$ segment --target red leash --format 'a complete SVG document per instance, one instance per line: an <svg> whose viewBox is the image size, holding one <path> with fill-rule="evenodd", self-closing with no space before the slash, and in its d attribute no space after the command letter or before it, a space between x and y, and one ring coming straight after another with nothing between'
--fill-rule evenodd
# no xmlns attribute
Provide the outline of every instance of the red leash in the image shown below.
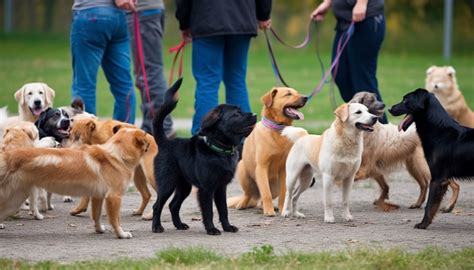
<svg viewBox="0 0 474 270"><path fill-rule="evenodd" d="M169 49L170 54L171 53L175 53L170 72L169 81L169 85L171 85L173 81L174 70L175 68L176 62L179 56L180 56L178 71L178 78L182 77L183 69L183 59L185 47L188 42L184 40L182 40L178 45Z"/></svg>

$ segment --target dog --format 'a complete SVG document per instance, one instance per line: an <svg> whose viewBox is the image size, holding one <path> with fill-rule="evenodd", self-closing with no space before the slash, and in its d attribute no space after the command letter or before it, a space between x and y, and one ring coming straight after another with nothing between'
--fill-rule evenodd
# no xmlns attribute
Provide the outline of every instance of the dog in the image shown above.
<svg viewBox="0 0 474 270"><path fill-rule="evenodd" d="M15 93L15 99L18 103L19 120L24 121L35 122L38 118L42 111L52 106L55 95L55 91L46 84L42 83L34 82L36 83L28 83L24 85L18 90Z"/></svg>
<svg viewBox="0 0 474 270"><path fill-rule="evenodd" d="M389 187L384 177L402 164L404 164L411 176L416 180L420 187L420 192L416 203L412 204L409 208L420 208L425 200L429 182L431 178L428 165L426 162L418 135L415 127L410 128L407 132L399 132L397 126L392 124L382 124L378 121L374 126L374 132L364 132L364 147L361 165L355 177L355 181L370 178L375 179L382 191L379 197L374 203L384 211L397 210L399 206L387 201L389 198ZM369 92L359 92L351 99L350 103L361 103L368 107L369 112L379 117L383 117L385 104L377 100L376 95ZM452 197L448 205L442 209L442 212L450 212L454 207L459 194L459 186L454 180L449 184L453 191Z"/></svg>
<svg viewBox="0 0 474 270"><path fill-rule="evenodd" d="M293 144L291 140L283 135L282 131L286 128L291 126L294 120L303 120L305 115L297 110L304 106L308 98L303 96L293 89L281 87L282 88L274 88L267 92L261 99L263 104L262 115L262 119L245 141L243 148L242 159L238 164L236 176L238 179L244 195L230 198L227 203L229 208L245 209L251 207L255 207L260 198L263 204L263 212L265 216L275 216L275 212L273 204L273 199L279 197L278 208L282 210L286 189L285 181L286 175L285 166L286 158ZM309 134L304 130L295 128L295 132L301 136Z"/></svg>
<svg viewBox="0 0 474 270"><path fill-rule="evenodd" d="M239 156L235 149L240 144L242 140L250 134L256 123L256 115L242 112L239 107L231 105L219 105L208 113L203 119L198 137L169 139L164 134L163 124L164 118L176 108L177 100L176 94L182 82L182 77L166 92L164 103L153 120L153 134L160 150L155 159L154 167L158 193L157 199L153 207L153 213L152 232L161 233L165 230L161 224L161 213L166 202L174 191L174 197L169 205L174 226L179 230L185 230L190 227L181 221L179 214L180 207L185 199L190 193L193 185L198 189L197 195L202 214L204 226L208 235L220 235L221 233L213 224L213 200L216 205L223 230L227 232L238 232L238 227L229 224L226 199L226 188L234 176Z"/></svg>
<svg viewBox="0 0 474 270"><path fill-rule="evenodd" d="M49 137L53 137L60 144L69 137L71 128L71 122L70 118L68 114L65 110L61 109L52 108L50 107L41 113L38 119L35 124L38 129L40 138Z"/></svg>
<svg viewBox="0 0 474 270"><path fill-rule="evenodd" d="M68 114L71 119L74 119L75 117L80 115L86 117L90 117L94 118L95 116L92 114L86 112L85 109L85 105L83 101L80 97L75 97L69 106L62 106L58 108L64 111Z"/></svg>
<svg viewBox="0 0 474 270"><path fill-rule="evenodd" d="M395 116L406 115L399 125L400 129L406 130L412 123L416 123L416 129L421 141L425 156L430 170L431 176L428 198L423 219L420 223L416 224L414 228L425 229L431 224L449 184L450 180L472 178L474 175L474 154L474 129L462 126L452 118L449 115L435 96L424 89L418 89L405 95L400 103L393 105L389 112Z"/></svg>
<svg viewBox="0 0 474 270"><path fill-rule="evenodd" d="M374 130L374 125L377 121L378 117L368 112L368 107L358 103L349 103L339 106L334 112L336 119L322 135L310 135L304 136L297 140L289 152L286 164L287 177L286 182L287 187L282 216L287 217L293 216L304 219L305 215L298 211L297 202L300 196L310 185L314 176L322 177L323 183L324 205L324 223L334 223L335 219L333 214L331 194L331 188L334 183L342 183L342 189L343 219L351 222L353 218L350 212L349 201L350 193L355 176L361 163L363 148L363 131L370 132ZM296 183L298 186L295 191Z"/></svg>
<svg viewBox="0 0 474 270"><path fill-rule="evenodd" d="M435 94L438 99L447 112L452 117L462 125L467 127L474 128L474 113L468 106L458 86L454 68L450 66L436 67L438 66L431 66L426 72L426 82L425 86L427 90Z"/></svg>
<svg viewBox="0 0 474 270"><path fill-rule="evenodd" d="M126 123L114 120L101 121L93 117L87 117L87 115L80 114L74 118L72 129L66 145L70 147L79 147L84 144L90 145L106 143L114 134L119 128L125 128L138 129L136 126ZM156 183L154 177L153 164L155 156L158 152L158 148L154 138L147 133L146 138L150 146L148 151L145 153L140 161L140 165L136 169L133 177L135 185L142 197L142 202L138 209L133 211L133 215L141 215L144 220L151 220L153 213L142 214L152 196L148 188L147 183L151 185L156 192ZM70 211L70 215L77 215L87 211L88 204L90 199L89 196L84 196L76 207Z"/></svg>
<svg viewBox="0 0 474 270"><path fill-rule="evenodd" d="M107 143L100 145L85 145L78 149L52 149L40 148L18 149L3 152L0 156L0 221L10 214L15 212L28 195L34 185L55 193L74 196L92 196L92 217L95 223L95 231L100 234L106 231L100 222L102 205L105 199L108 218L118 238L132 238L132 233L124 232L120 225L120 211L122 196L126 189L135 169L143 155L149 148L145 132L137 129L120 128L116 133Z"/></svg>

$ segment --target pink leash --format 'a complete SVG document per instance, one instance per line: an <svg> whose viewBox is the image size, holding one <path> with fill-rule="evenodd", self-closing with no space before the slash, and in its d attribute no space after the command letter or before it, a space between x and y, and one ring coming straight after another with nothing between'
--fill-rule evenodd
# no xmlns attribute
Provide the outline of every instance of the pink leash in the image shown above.
<svg viewBox="0 0 474 270"><path fill-rule="evenodd" d="M171 53L175 53L170 72L169 81L169 85L171 85L173 81L174 70L175 68L176 62L179 56L180 56L178 71L178 78L182 77L183 69L183 59L185 47L188 42L184 40L182 40L178 45L169 49L170 54Z"/></svg>

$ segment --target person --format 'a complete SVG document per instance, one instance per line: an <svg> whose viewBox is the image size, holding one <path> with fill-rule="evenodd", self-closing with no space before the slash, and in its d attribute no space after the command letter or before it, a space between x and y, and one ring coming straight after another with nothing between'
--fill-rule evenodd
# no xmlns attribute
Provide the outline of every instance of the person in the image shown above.
<svg viewBox="0 0 474 270"><path fill-rule="evenodd" d="M376 76L377 64L377 59L385 34L384 0L325 0L311 13L311 18L316 21L321 21L331 7L337 20L336 29L336 33L333 44L333 50L332 57L334 60L336 53L338 44L345 31L349 28L351 21L355 21L354 32L346 47L342 52L335 78L335 82L339 89L342 97L345 102L351 100L354 94L360 91L368 91L376 94L379 100L382 101ZM383 123L388 123L385 113L380 121Z"/></svg>
<svg viewBox="0 0 474 270"><path fill-rule="evenodd" d="M177 7L176 14L184 39L189 41L192 37L192 72L196 81L194 113L191 133L196 136L199 132L200 123L205 114L218 104L218 91L222 80L225 86L225 98L227 104L239 105L244 112L251 112L246 83L247 58L251 37L257 36L257 25L262 29L269 28L271 24L270 16L272 0L176 0Z"/></svg>
<svg viewBox="0 0 474 270"><path fill-rule="evenodd" d="M137 53L136 42L134 39L134 26L133 13L128 13L127 18L130 36L132 37L131 43L134 63L134 72L136 85L141 94L142 100L141 108L143 115L142 129L151 134L152 132L152 126L153 114L158 112L159 107L164 103L164 95L167 89L167 84L164 75L162 45L165 22L165 8L163 0L140 0L135 7L138 13L139 27L141 34L143 54L144 54L144 62L149 88L149 100L147 95L143 76L143 72L140 65L137 61ZM167 116L164 122L164 126L165 134L169 137L175 137L177 133L173 129L173 123L171 117Z"/></svg>
<svg viewBox="0 0 474 270"><path fill-rule="evenodd" d="M124 122L135 123L135 96L130 69L131 62L130 57L130 45L126 22L125 11L135 9L134 0L73 0L73 17L70 34L70 42L72 58L73 77L72 84L72 97L81 97L85 105L85 110L89 113L96 114L96 85L99 66L101 65L115 100L113 118Z"/></svg>

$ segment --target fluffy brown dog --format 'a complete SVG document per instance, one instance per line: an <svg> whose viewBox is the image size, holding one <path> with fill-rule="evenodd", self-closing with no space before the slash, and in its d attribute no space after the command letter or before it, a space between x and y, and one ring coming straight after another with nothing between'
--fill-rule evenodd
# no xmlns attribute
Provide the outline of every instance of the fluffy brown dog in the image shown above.
<svg viewBox="0 0 474 270"><path fill-rule="evenodd" d="M370 133L364 133L364 147L361 165L355 179L356 181L368 178L374 178L381 188L381 193L378 199L373 203L385 211L399 209L398 205L388 202L389 196L389 187L384 176L400 166L397 165L405 164L407 169L410 174L418 183L420 187L420 192L416 203L412 204L409 208L420 208L425 200L429 182L431 177L428 165L425 159L419 138L414 127L404 132L399 132L397 126L390 124L382 124L378 121L374 126L374 131ZM350 102L363 104L367 106L370 112L380 117L385 106L382 102L378 101L373 93L365 92L359 92L354 96ZM454 208L459 192L459 185L453 181L450 185L453 191L453 195L447 207L442 209L443 212L449 212Z"/></svg>
<svg viewBox="0 0 474 270"><path fill-rule="evenodd" d="M82 196L86 195L92 197L92 217L95 223L95 230L99 233L105 232L105 228L100 223L100 219L103 200L105 199L108 218L118 238L131 238L132 234L123 231L120 225L120 210L122 197L132 176L144 153L148 151L149 145L145 132L137 129L124 129L119 130L108 142L102 145L85 145L78 149L56 149L38 148L16 149L0 153L0 221L10 214L14 213L27 197L32 188L36 186L44 188L55 193L76 196Z"/></svg>
<svg viewBox="0 0 474 270"><path fill-rule="evenodd" d="M436 67L438 66L431 66L426 72L427 75L426 80L426 89L434 94L451 117L452 117L462 125L467 127L474 128L474 113L468 106L460 90L459 89L455 75L455 69L450 66Z"/></svg>
<svg viewBox="0 0 474 270"><path fill-rule="evenodd" d="M287 127L292 125L293 120L304 119L303 114L297 110L305 105L307 98L298 93L296 90L289 88L273 88L262 97L261 100L264 106L262 110L262 120L256 126L252 132L244 142L242 160L239 162L236 175L244 192L243 196L230 198L228 201L228 207L242 209L256 206L260 198L262 199L264 216L276 216L272 199L279 197L278 205L279 209L282 209L285 197L286 187L285 181L286 175L285 164L288 153L294 143L288 137L282 134L282 130ZM306 131L298 128L296 136L308 135Z"/></svg>
<svg viewBox="0 0 474 270"><path fill-rule="evenodd" d="M111 120L101 121L94 118L86 117L80 117L75 119L71 132L69 142L70 146L86 144L88 145L99 144L103 144L114 135L115 132L121 128L126 128L139 129L135 126L127 123ZM147 183L151 185L156 191L156 184L153 172L153 162L154 158L158 152L158 148L154 139L151 135L147 134L146 139L150 147L148 152L144 154L140 161L140 165L136 168L134 176L134 182L137 189L141 194L142 198L142 202L139 208L133 211L133 215L142 215L151 197L151 194L148 188ZM74 209L70 211L71 215L76 215L87 211L89 197L86 196L81 198L81 202ZM143 219L149 220L153 217L151 212L142 216Z"/></svg>

